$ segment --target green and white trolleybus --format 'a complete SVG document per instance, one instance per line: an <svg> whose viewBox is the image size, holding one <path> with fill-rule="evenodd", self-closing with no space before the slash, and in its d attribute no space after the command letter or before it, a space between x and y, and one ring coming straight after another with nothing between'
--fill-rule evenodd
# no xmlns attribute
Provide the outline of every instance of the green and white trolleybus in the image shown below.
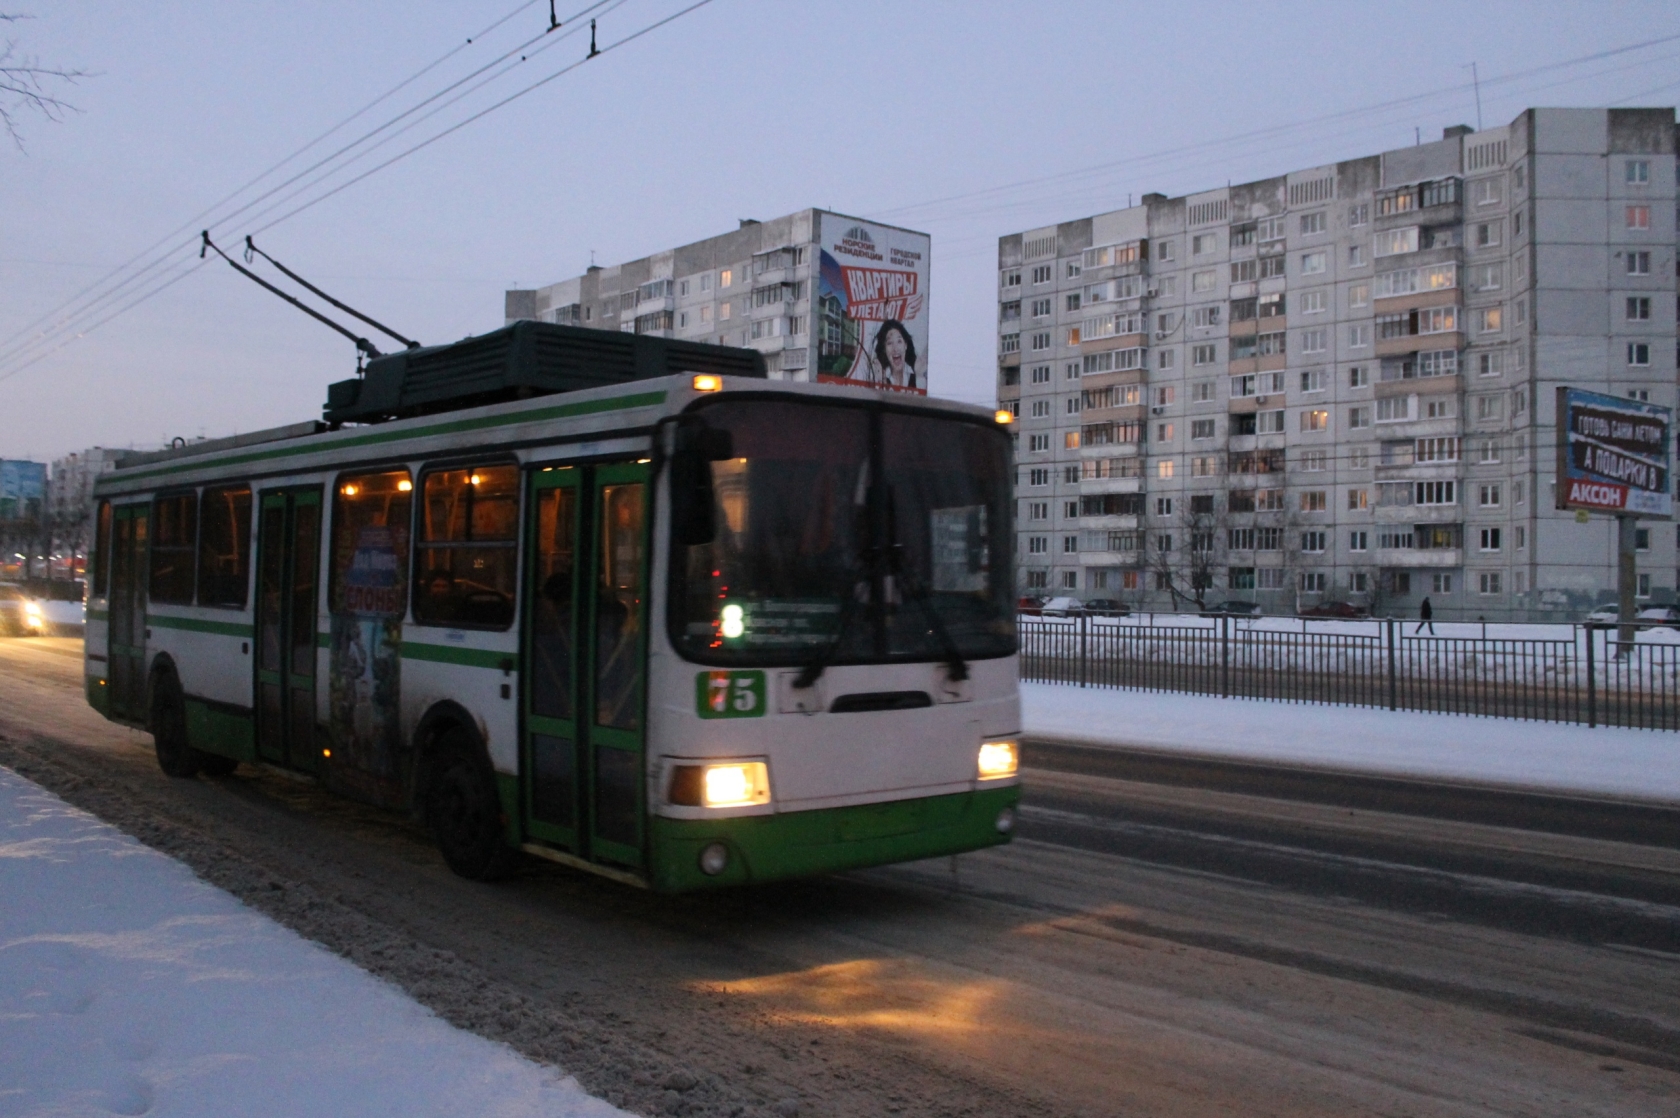
<svg viewBox="0 0 1680 1118"><path fill-rule="evenodd" d="M1014 821L1020 724L1013 600L1010 441L990 411L896 393L768 380L755 352L523 322L458 344L379 357L362 378L330 386L325 421L137 456L100 478L85 657L87 697L107 718L152 732L162 769L181 778L258 762L313 775L335 791L423 816L455 872L484 879L505 871L520 850L662 891L754 882L968 851L1008 840Z"/></svg>

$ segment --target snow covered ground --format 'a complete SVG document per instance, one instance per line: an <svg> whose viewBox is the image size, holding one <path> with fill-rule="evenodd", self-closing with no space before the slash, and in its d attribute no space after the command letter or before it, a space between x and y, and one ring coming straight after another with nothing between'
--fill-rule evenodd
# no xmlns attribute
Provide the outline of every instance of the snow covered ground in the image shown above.
<svg viewBox="0 0 1680 1118"><path fill-rule="evenodd" d="M1680 735L1668 732L1586 727L1515 720L1210 697L1190 694L1111 690L1025 682L1021 686L1024 732L1065 740L1392 775L1492 783L1563 792L1680 802Z"/></svg>
<svg viewBox="0 0 1680 1118"><path fill-rule="evenodd" d="M508 1048L454 1028L397 990L198 880L188 869L83 813L6 769L0 768L0 1115L419 1115L593 1118L624 1113Z"/></svg>

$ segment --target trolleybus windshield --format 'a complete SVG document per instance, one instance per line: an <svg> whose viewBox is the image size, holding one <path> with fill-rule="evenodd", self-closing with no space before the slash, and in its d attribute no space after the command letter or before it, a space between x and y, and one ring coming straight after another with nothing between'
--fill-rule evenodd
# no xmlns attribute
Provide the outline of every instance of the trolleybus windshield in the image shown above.
<svg viewBox="0 0 1680 1118"><path fill-rule="evenodd" d="M687 446L701 448L693 462L674 462L671 638L683 655L700 662L759 666L987 659L1016 651L1010 558L1008 436L991 425L907 410L759 398L718 400L685 416Z"/></svg>

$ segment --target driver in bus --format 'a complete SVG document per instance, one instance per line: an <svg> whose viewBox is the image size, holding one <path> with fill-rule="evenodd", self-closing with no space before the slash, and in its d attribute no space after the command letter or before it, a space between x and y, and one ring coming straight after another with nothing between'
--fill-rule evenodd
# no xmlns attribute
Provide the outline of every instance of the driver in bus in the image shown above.
<svg viewBox="0 0 1680 1118"><path fill-rule="evenodd" d="M447 621L454 620L458 607L456 582L452 574L445 569L435 569L426 578L427 598L426 616L433 621Z"/></svg>

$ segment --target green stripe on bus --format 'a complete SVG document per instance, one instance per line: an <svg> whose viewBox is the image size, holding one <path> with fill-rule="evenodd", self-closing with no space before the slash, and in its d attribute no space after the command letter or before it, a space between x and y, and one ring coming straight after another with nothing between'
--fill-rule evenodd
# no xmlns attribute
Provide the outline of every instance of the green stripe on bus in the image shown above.
<svg viewBox="0 0 1680 1118"><path fill-rule="evenodd" d="M153 614L147 614L146 621L149 626L193 632L248 638L253 635L254 629L251 625Z"/></svg>
<svg viewBox="0 0 1680 1118"><path fill-rule="evenodd" d="M501 669L504 661L513 661L512 653L414 642L404 640L401 646L402 659L434 662L484 668Z"/></svg>
<svg viewBox="0 0 1680 1118"><path fill-rule="evenodd" d="M317 648L330 648L331 644L331 634L326 632L317 632Z"/></svg>
<svg viewBox="0 0 1680 1118"><path fill-rule="evenodd" d="M200 461L179 463L108 475L110 486L117 486L127 482L185 471L218 468L304 454L331 453L360 447L515 425L663 404L668 395L663 390L597 400L568 403L514 413L455 420L407 430L376 431L321 443L291 445Z"/></svg>
<svg viewBox="0 0 1680 1118"><path fill-rule="evenodd" d="M108 611L104 610L93 610L91 609L86 611L86 620L93 621L104 621L108 620Z"/></svg>

